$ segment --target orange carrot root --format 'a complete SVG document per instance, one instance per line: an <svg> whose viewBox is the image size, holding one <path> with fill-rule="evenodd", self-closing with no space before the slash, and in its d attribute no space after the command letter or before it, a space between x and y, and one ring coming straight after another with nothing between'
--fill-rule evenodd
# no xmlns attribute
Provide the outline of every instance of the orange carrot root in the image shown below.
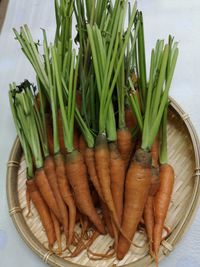
<svg viewBox="0 0 200 267"><path fill-rule="evenodd" d="M59 189L58 182L58 178L61 174L62 175L58 169L56 167L53 157L50 156L46 158L44 164L44 169L48 180L55 197L59 210L61 214L62 224L64 229L65 237L66 235L66 240L68 240L69 231L68 230L68 211L62 198Z"/></svg>
<svg viewBox="0 0 200 267"><path fill-rule="evenodd" d="M116 143L110 143L109 147L110 149L110 165L111 185L111 190L115 207L119 222L121 226L121 224L123 209L123 201L124 191L125 171L125 164L123 160L120 155L119 151L118 151Z"/></svg>
<svg viewBox="0 0 200 267"><path fill-rule="evenodd" d="M32 180L27 180L26 184L27 186L27 190L28 190L32 201L35 207L38 212L42 223L44 227L45 231L47 235L49 245L49 249L52 250L53 246L54 243L56 239L55 234L54 227L50 214L50 212L47 206L38 190L34 179L30 179Z"/></svg>
<svg viewBox="0 0 200 267"><path fill-rule="evenodd" d="M128 128L124 128L122 129L118 129L117 132L117 140L118 148L122 158L123 159L125 164L125 168L127 168L130 158L133 148L133 142L131 133L129 129Z"/></svg>
<svg viewBox="0 0 200 267"><path fill-rule="evenodd" d="M36 170L35 175L35 181L38 188L40 192L46 203L51 210L60 222L62 222L61 214L60 213L55 197L48 181L47 177L43 168L41 169Z"/></svg>
<svg viewBox="0 0 200 267"><path fill-rule="evenodd" d="M75 204L71 191L67 178L65 168L65 164L64 160L63 155L59 153L60 154L55 155L55 159L57 178L59 190L61 194L63 200L68 207L69 213L69 235L67 245L67 247L72 243L74 234L74 230L76 221L76 208Z"/></svg>
<svg viewBox="0 0 200 267"><path fill-rule="evenodd" d="M164 224L168 209L173 189L174 181L174 171L172 166L168 164L162 164L160 168L160 186L158 191L154 199L155 220L155 224L153 236L153 248L155 255L156 262L158 262L158 257L159 249L162 238L162 233L164 226Z"/></svg>
<svg viewBox="0 0 200 267"><path fill-rule="evenodd" d="M28 190L28 188L26 188L26 204L28 211L26 215L26 217L29 217L30 213L32 216L31 207L31 202L30 204L31 201L30 194Z"/></svg>
<svg viewBox="0 0 200 267"><path fill-rule="evenodd" d="M79 148L79 134L78 129L75 125L74 130L73 143L74 149L78 150Z"/></svg>
<svg viewBox="0 0 200 267"><path fill-rule="evenodd" d="M131 108L130 107L126 107L125 112L125 119L126 127L129 129L133 129L136 125L136 119L133 113Z"/></svg>
<svg viewBox="0 0 200 267"><path fill-rule="evenodd" d="M102 192L101 193L101 188L97 174L95 166L95 153L93 149L91 148L86 148L85 150L84 157L90 179L100 198L103 199Z"/></svg>
<svg viewBox="0 0 200 267"><path fill-rule="evenodd" d="M84 156L86 148L87 148L87 145L83 135L80 135L79 140L79 149L80 153Z"/></svg>
<svg viewBox="0 0 200 267"><path fill-rule="evenodd" d="M101 203L101 204L103 216L104 221L108 232L111 237L114 238L114 234L112 225L111 221L111 217L109 213L109 211L106 205L102 200Z"/></svg>
<svg viewBox="0 0 200 267"><path fill-rule="evenodd" d="M159 140L158 135L155 139L151 149L152 161L152 166L156 168L158 168L159 154Z"/></svg>
<svg viewBox="0 0 200 267"><path fill-rule="evenodd" d="M67 176L72 187L74 192L76 201L79 208L82 213L89 217L90 221L93 223L100 233L105 234L105 230L101 220L97 213L93 204L90 192L88 183L86 166L85 165L82 154L79 151L75 150L71 153L67 154L66 171Z"/></svg>
<svg viewBox="0 0 200 267"><path fill-rule="evenodd" d="M58 247L57 254L60 255L62 254L62 250L61 237L60 225L55 215L54 215L52 211L50 211L50 214L53 222L56 238Z"/></svg>
<svg viewBox="0 0 200 267"><path fill-rule="evenodd" d="M122 229L126 237L128 237L131 241L135 233L138 225L141 219L144 208L148 195L150 185L151 181L151 154L141 149L138 149L135 154L134 159L131 163L127 175L125 185L125 194L124 209L122 223ZM129 249L130 243L120 234L118 246L117 251L117 257L120 261L123 258Z"/></svg>

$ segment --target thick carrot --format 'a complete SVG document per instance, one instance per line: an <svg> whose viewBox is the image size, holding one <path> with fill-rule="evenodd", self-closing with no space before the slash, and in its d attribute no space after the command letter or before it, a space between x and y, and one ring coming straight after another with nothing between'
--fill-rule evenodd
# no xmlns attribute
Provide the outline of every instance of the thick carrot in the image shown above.
<svg viewBox="0 0 200 267"><path fill-rule="evenodd" d="M68 240L68 233L69 235L68 226L68 211L62 198L58 186L57 175L61 174L58 172L56 172L56 168L54 160L54 158L50 156L48 157L46 157L44 163L44 169L48 180L55 197L59 210L61 215L62 223L64 230L65 235L67 240Z"/></svg>
<svg viewBox="0 0 200 267"><path fill-rule="evenodd" d="M37 169L35 173L35 181L38 188L41 194L49 208L50 208L59 221L60 222L62 222L61 214L53 192L50 185L44 170L42 167L41 169Z"/></svg>
<svg viewBox="0 0 200 267"><path fill-rule="evenodd" d="M125 168L127 168L130 158L133 147L133 142L131 133L129 129L127 128L117 129L117 140L118 148L122 158L123 159L125 164Z"/></svg>
<svg viewBox="0 0 200 267"><path fill-rule="evenodd" d="M160 186L158 191L154 199L155 222L155 224L153 236L153 247L156 259L156 263L158 261L158 257L159 249L162 237L162 233L164 226L164 224L168 209L173 189L174 181L174 171L172 166L168 164L162 164L160 167Z"/></svg>
<svg viewBox="0 0 200 267"><path fill-rule="evenodd" d="M86 215L99 231L100 233L105 234L105 230L101 220L96 211L94 207L89 189L86 166L85 165L82 154L79 151L75 150L72 152L67 154L66 168L66 172L70 185L71 185L74 192L76 202L81 212Z"/></svg>
<svg viewBox="0 0 200 267"><path fill-rule="evenodd" d="M121 224L123 209L124 186L125 176L125 164L117 148L117 144L113 142L109 144L110 154L110 166L111 186L111 190L113 199L117 214L119 223Z"/></svg>
<svg viewBox="0 0 200 267"><path fill-rule="evenodd" d="M60 225L56 217L51 210L50 212L53 223L56 237L58 248L58 255L62 254L62 249L61 238L61 234Z"/></svg>
<svg viewBox="0 0 200 267"><path fill-rule="evenodd" d="M50 211L43 199L37 187L34 179L32 179L26 181L27 188L30 194L30 197L35 207L38 212L42 223L44 228L47 235L49 245L49 249L52 250L56 237L55 238L55 233L53 223L50 215Z"/></svg>
<svg viewBox="0 0 200 267"><path fill-rule="evenodd" d="M52 126L51 115L47 113L45 115L45 120L47 135L47 139L49 152L52 156L54 152L53 137L53 133Z"/></svg>
<svg viewBox="0 0 200 267"><path fill-rule="evenodd" d="M26 217L28 217L31 213L31 208L30 203L31 205L30 200L31 202L30 196L30 194L27 187L26 189L26 204L28 212L27 213Z"/></svg>
<svg viewBox="0 0 200 267"><path fill-rule="evenodd" d="M126 237L128 237L131 241L135 233L138 225L141 219L144 208L148 195L150 185L151 181L151 154L139 148L136 152L133 160L130 165L127 175L125 185L125 196L123 216L122 223L122 229ZM130 243L120 234L119 241L117 251L117 257L120 261L123 258L129 249Z"/></svg>
<svg viewBox="0 0 200 267"><path fill-rule="evenodd" d="M75 204L69 184L67 178L65 170L65 164L63 156L60 152L59 154L56 154L54 158L55 158L56 170L58 184L61 195L63 200L68 207L69 213L69 235L68 239L67 246L71 244L73 240L75 224L76 222L76 208Z"/></svg>
<svg viewBox="0 0 200 267"><path fill-rule="evenodd" d="M58 133L60 148L60 150L63 155L65 155L66 151L64 140L63 128L62 123L62 118L60 108L57 112L57 117Z"/></svg>

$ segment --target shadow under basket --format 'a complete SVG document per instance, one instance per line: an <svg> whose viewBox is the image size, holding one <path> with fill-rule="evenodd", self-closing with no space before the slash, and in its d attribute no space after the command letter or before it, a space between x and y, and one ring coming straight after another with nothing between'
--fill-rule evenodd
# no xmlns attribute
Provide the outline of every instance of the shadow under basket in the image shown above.
<svg viewBox="0 0 200 267"><path fill-rule="evenodd" d="M175 181L173 193L168 213L165 224L171 231L170 235L162 242L160 249L159 261L173 251L177 243L181 240L192 220L199 203L200 189L200 147L198 137L188 115L184 112L174 100L170 99L171 100L168 117L168 140L169 162L174 167L175 173ZM9 213L19 233L28 246L47 263L51 266L67 267L68 266L96 266L100 267L121 266L139 267L144 266L154 266L153 260L148 253L148 245L144 229L139 229L136 234L133 241L136 246L132 246L123 260L119 261L115 258L95 261L88 258L86 251L82 252L78 257L70 259L70 258L65 259L56 255L47 249L47 239L36 210L32 204L31 208L33 215L29 217L26 216L27 213L25 193L26 189L25 185L26 177L26 165L23 157L19 139L17 138L13 146L8 164L7 173L7 196L9 209ZM94 242L90 249L96 252L104 253L112 243L112 241L109 236L99 236Z"/></svg>

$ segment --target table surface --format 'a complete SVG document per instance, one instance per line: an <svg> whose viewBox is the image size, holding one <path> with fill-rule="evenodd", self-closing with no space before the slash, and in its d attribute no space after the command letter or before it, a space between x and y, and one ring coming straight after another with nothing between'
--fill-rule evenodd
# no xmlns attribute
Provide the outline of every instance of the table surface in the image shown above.
<svg viewBox="0 0 200 267"><path fill-rule="evenodd" d="M1 93L0 102L0 191L1 198L0 205L0 266L5 267L18 266L41 267L45 265L25 244L17 232L8 213L6 194L6 165L13 142L15 138L16 134L9 106L8 95L8 86L10 82L15 81L18 83L22 81L26 78L34 82L34 74L31 67L23 55L18 44L14 39L12 29L14 27L18 28L26 22L30 27L33 35L37 40L41 38L41 28L47 29L49 40L53 40L55 25L53 0L41 0L10 0L5 21L0 37L0 89ZM179 43L180 53L174 78L171 88L171 95L182 107L189 115L195 127L198 134L200 134L200 91L199 80L200 74L199 70L200 58L200 36L199 32L200 22L200 0L153 0L149 1L139 0L137 5L143 10L145 25L145 33L147 54L147 60L149 63L149 55L152 47L154 47L157 38L163 38L167 39L169 33L175 36ZM160 267L195 267L200 266L200 236L199 232L200 226L200 211L198 211L192 224L183 239L169 256L161 262Z"/></svg>

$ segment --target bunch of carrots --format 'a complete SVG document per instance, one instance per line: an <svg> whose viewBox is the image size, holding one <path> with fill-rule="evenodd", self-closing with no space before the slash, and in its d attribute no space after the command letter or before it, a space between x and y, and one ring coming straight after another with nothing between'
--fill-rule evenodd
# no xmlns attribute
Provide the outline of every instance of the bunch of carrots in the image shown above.
<svg viewBox="0 0 200 267"><path fill-rule="evenodd" d="M168 95L176 64L178 53L177 44L170 35L167 43L159 39L154 49L152 49L149 76L146 69L143 15L137 9L136 4L132 5L126 0L116 0L114 4L108 0L79 0L73 1L55 0L56 27L55 38L52 43L48 42L45 29L43 31L43 44L35 43L27 25L22 26L19 32L14 28L15 37L19 41L22 50L35 71L37 87L26 80L19 85L11 83L9 93L10 103L18 135L23 149L27 167L27 206L30 214L30 201L32 201L39 215L48 239L49 249L60 255L64 250L69 249L69 257L76 257L86 248L90 255L99 259L116 256L119 260L123 259L133 242L132 240L140 223L144 224L149 242L149 251L157 264L163 230L173 188L174 178L173 167L168 164L167 151L167 121ZM113 245L104 255L90 250L90 246L97 237L108 233L113 239ZM73 14L75 14L77 33L73 41L72 34ZM77 232L75 226L79 221L82 225L81 232ZM61 238L62 231L65 237L65 247L62 247ZM52 248L57 240L57 252ZM125 27L125 17L128 17L128 26ZM72 244L75 248L72 252ZM76 43L77 49L73 48Z"/></svg>

